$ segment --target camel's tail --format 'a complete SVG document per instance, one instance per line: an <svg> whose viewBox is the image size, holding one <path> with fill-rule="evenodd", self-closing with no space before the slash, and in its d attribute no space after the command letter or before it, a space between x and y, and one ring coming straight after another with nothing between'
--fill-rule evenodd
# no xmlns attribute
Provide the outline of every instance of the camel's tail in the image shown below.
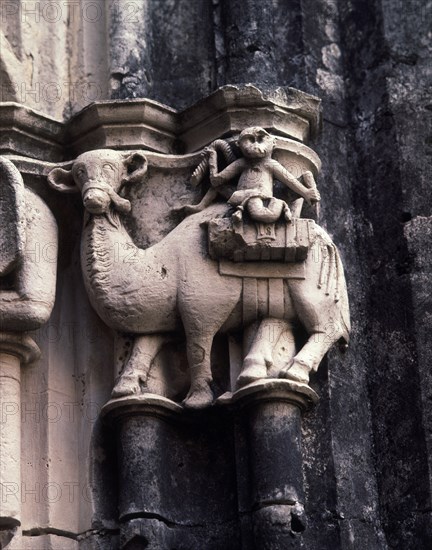
<svg viewBox="0 0 432 550"><path fill-rule="evenodd" d="M318 283L318 288L324 289L327 296L332 296L336 304L337 302L341 315L341 320L343 327L343 335L340 342L340 350L346 350L349 340L350 324L348 300L346 285L342 262L338 251L335 245L327 242L322 248L322 252L321 265Z"/></svg>

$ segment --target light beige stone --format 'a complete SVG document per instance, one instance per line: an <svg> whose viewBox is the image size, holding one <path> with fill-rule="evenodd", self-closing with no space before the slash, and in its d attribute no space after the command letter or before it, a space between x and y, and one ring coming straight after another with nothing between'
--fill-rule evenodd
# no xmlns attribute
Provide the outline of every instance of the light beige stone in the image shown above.
<svg viewBox="0 0 432 550"><path fill-rule="evenodd" d="M19 535L15 537L8 548L8 550L79 550L79 543L78 541L66 536L51 534L42 534L33 534L32 536L26 535Z"/></svg>
<svg viewBox="0 0 432 550"><path fill-rule="evenodd" d="M280 93L267 96L251 84L246 86L225 86L191 107L181 112L151 100L145 99L130 101L115 101L97 102L75 115L68 125L68 136L73 150L77 153L100 147L127 149L144 148L165 153L175 153L179 143L186 153L198 150L211 143L215 135L237 135L245 128L252 124L274 130L278 135L301 142L308 143L309 139L317 134L321 118L318 99L303 93L301 99L298 92L291 89ZM253 104L253 115L248 108ZM126 123L129 131L123 131Z"/></svg>
<svg viewBox="0 0 432 550"><path fill-rule="evenodd" d="M131 211L131 202L122 196L122 188L145 185L150 155L141 152L125 153L109 150L97 150L84 153L75 160L71 170L56 168L49 175L49 184L63 192L80 191L86 211L81 244L81 257L84 280L91 303L102 319L119 333L136 334L133 350L113 391L115 397L147 391L148 373L167 336L184 327L191 384L184 404L190 407L205 407L213 401L211 363L211 348L215 334L244 328L261 318L247 354L237 383L241 386L258 379L266 378L272 365L275 345L283 333L290 332L293 321L300 321L309 335L308 342L292 357L287 357L286 365L276 374L307 385L310 370L316 370L324 354L335 341L348 339L349 325L348 303L342 265L336 248L326 233L317 225L314 229L315 238L304 261L304 278L288 279L260 279L251 271L242 278L220 275L218 261L209 258L205 236L206 226L213 218L226 215L227 206L224 202L211 205L181 222L156 244L144 250L136 245L127 231L121 217ZM314 188L301 185L290 175L290 184L310 199L319 199L319 194ZM176 158L169 158L175 171ZM138 212L144 218L147 212L144 208ZM272 327L272 339L268 335L268 326ZM267 176L271 188L273 176Z"/></svg>
<svg viewBox="0 0 432 550"><path fill-rule="evenodd" d="M21 478L20 469L21 465L20 422L19 410L20 396L20 358L16 356L0 352L0 398L2 405L2 416L0 424L0 485L1 489L0 510L1 525L9 527L20 524L21 513L20 490Z"/></svg>
<svg viewBox="0 0 432 550"><path fill-rule="evenodd" d="M21 371L21 364L26 364L39 358L40 352L38 347L30 337L24 334L0 332L0 400L1 406L0 435L0 526L4 529L10 529L20 525L21 519L21 422L20 409L21 397L20 393Z"/></svg>
<svg viewBox="0 0 432 550"><path fill-rule="evenodd" d="M198 205L185 205L186 213L194 213L203 210L217 198L219 188L232 180L238 178L237 190L228 198L228 203L235 207L235 211L232 216L234 225L239 225L243 217L243 211L246 209L252 221L265 225L272 224L280 219L282 214L287 222L291 222L292 213L286 201L276 198L273 193L274 180L276 179L305 199L308 203L320 201L320 197L312 173L308 172L302 174L306 185L301 183L276 160L272 158L276 140L263 128L255 127L243 129L238 138L237 143L242 155L239 159L235 158L228 143L218 140L205 150L209 157L201 162L192 176L193 183L198 184L209 167L211 186ZM222 171L218 171L217 151L219 147L222 151L229 165ZM264 201L269 202L264 206Z"/></svg>
<svg viewBox="0 0 432 550"><path fill-rule="evenodd" d="M48 162L60 162L64 157L65 148L76 156L90 149L111 148L124 150L145 149L166 154L191 153L209 145L217 136L224 135L230 140L248 126L259 125L277 134L274 158L280 162L278 149L286 150L289 142L290 162L284 166L297 167L299 157L294 153L301 154L300 162L304 162L309 156L312 165L320 162L316 155L305 147L309 140L316 135L321 124L320 101L315 97L290 89L267 95L251 85L241 86L225 86L182 112L148 99L98 101L106 96L94 97L90 105L82 105L83 109L77 112L78 106L73 106L74 116L64 123L61 116L45 114L43 102L27 102L25 106L20 104L20 97L13 94L4 98L8 100L0 104L0 154L11 155L23 155ZM71 84L86 88L85 77L80 82ZM48 80L49 85L56 83ZM97 87L102 85L95 81ZM315 173L311 165L310 170Z"/></svg>
<svg viewBox="0 0 432 550"><path fill-rule="evenodd" d="M9 160L0 157L0 182L4 190L2 209L9 213L10 223L1 225L2 242L15 243L12 259L6 260L6 256L11 254L7 248L2 248L1 256L4 263L2 275L8 275L9 285L0 292L1 321L3 330L12 331L19 331L36 329L49 318L54 303L57 265L57 225L51 212L41 198L24 186L21 175Z"/></svg>
<svg viewBox="0 0 432 550"><path fill-rule="evenodd" d="M16 167L8 159L0 158L1 211L2 215L0 257L0 275L2 279L2 287L0 291L0 398L3 418L0 423L0 484L2 492L0 506L0 526L11 528L21 523L21 426L21 365L33 362L40 357L40 349L25 331L36 329L48 320L54 304L57 263L57 228L53 215L40 197L24 187L23 179Z"/></svg>

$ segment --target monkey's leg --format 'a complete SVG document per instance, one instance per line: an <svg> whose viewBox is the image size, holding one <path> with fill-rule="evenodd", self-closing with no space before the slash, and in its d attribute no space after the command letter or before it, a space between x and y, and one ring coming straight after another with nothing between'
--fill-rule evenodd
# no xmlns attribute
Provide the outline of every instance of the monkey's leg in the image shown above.
<svg viewBox="0 0 432 550"><path fill-rule="evenodd" d="M248 200L248 211L252 219L259 222L266 223L273 223L278 220L281 215L284 208L284 202L279 199L275 198L271 198L267 207L263 205L263 200L258 197L254 197Z"/></svg>

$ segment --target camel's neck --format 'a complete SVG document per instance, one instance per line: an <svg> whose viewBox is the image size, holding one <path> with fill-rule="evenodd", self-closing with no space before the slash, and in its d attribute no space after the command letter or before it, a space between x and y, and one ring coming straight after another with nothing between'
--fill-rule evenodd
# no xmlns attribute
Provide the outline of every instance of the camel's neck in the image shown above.
<svg viewBox="0 0 432 550"><path fill-rule="evenodd" d="M81 259L84 276L88 292L99 302L99 298L104 298L104 303L118 280L118 270L124 271L127 264L124 259L128 256L133 256L137 248L123 226L116 212L112 212L108 215L86 216L84 223L83 235L81 247Z"/></svg>

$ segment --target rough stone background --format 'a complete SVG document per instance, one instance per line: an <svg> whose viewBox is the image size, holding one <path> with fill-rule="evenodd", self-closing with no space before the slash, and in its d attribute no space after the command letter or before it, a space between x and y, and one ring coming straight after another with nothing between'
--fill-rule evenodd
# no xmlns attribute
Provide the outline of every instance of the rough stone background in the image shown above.
<svg viewBox="0 0 432 550"><path fill-rule="evenodd" d="M39 1L1 1L0 65L1 101L20 102L63 120L95 99L148 97L177 108L188 106L223 84L252 83L264 89L290 85L323 98L324 125L320 138L312 145L324 163L318 184L322 195L321 221L341 250L348 280L353 324L351 347L344 358L332 351L312 383L322 398L315 410L304 417L304 470L308 523L303 546L308 549L426 549L432 547L432 389L430 331L432 327L430 284L432 265L431 225L432 101L432 2L428 0L120 0ZM60 298L77 306L76 294L84 301L77 265L63 265L63 277L76 279L75 293L60 291ZM83 548L95 547L110 534L107 521L94 526L100 529L89 544L89 534L82 534ZM87 379L85 391L89 392L102 385ZM66 244L61 257L68 257Z"/></svg>

